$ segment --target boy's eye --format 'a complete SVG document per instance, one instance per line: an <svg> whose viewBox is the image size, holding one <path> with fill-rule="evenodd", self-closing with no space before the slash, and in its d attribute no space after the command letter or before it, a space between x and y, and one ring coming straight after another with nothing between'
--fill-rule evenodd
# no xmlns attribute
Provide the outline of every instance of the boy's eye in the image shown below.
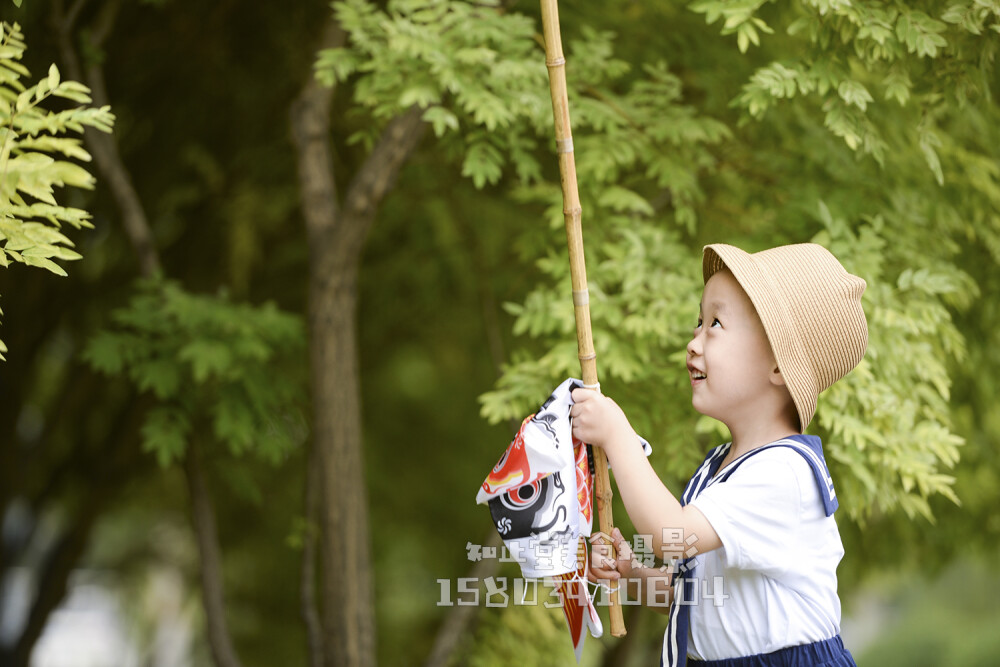
<svg viewBox="0 0 1000 667"><path fill-rule="evenodd" d="M717 325L721 326L721 322L716 318L713 318L712 327L713 325L713 327Z"/></svg>

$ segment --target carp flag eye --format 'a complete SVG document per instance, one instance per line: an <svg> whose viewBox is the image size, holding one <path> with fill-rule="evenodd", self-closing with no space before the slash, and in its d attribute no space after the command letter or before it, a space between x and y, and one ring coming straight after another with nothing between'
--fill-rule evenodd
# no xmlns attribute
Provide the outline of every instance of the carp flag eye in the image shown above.
<svg viewBox="0 0 1000 667"><path fill-rule="evenodd" d="M526 484L511 490L500 496L502 503L511 510L522 511L529 508L537 502L542 496L541 490L542 480L537 480L529 484Z"/></svg>

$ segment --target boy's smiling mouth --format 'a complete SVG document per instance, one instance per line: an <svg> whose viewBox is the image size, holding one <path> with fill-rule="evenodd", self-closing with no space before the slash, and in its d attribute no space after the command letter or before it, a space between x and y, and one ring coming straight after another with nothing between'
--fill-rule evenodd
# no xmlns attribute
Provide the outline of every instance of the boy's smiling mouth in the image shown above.
<svg viewBox="0 0 1000 667"><path fill-rule="evenodd" d="M689 363L688 368L692 384L694 384L698 382L706 379L707 375L702 371Z"/></svg>

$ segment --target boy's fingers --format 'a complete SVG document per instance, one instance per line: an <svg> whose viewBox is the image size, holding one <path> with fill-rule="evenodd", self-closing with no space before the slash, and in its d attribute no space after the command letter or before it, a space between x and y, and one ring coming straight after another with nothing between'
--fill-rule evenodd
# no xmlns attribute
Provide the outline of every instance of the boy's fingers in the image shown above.
<svg viewBox="0 0 1000 667"><path fill-rule="evenodd" d="M624 560L631 561L632 555L632 551L629 542L625 540L618 528L614 528L612 534L613 543L619 560Z"/></svg>
<svg viewBox="0 0 1000 667"><path fill-rule="evenodd" d="M621 575L617 570L604 568L592 567L588 573L588 577L591 581L595 581L599 579L604 580L613 580L618 579Z"/></svg>
<svg viewBox="0 0 1000 667"><path fill-rule="evenodd" d="M617 569L617 563L612 562L611 553L612 544L618 561L631 563L633 555L630 545L624 538L619 529L614 528L611 537L602 532L598 532L590 538L592 546L592 567L599 567L603 564L612 569ZM609 546L608 541L612 542Z"/></svg>
<svg viewBox="0 0 1000 667"><path fill-rule="evenodd" d="M605 546L611 542L611 538L604 532L599 531L591 535L589 539L590 544L595 548Z"/></svg>
<svg viewBox="0 0 1000 667"><path fill-rule="evenodd" d="M632 558L632 553L629 546L618 529L614 529L611 537L602 532L595 533L590 539L592 546L591 551L590 574L591 580L602 579L617 580L622 576L620 567L624 564L631 564ZM612 556L612 544L608 544L609 541L613 543L615 550L615 557Z"/></svg>
<svg viewBox="0 0 1000 667"><path fill-rule="evenodd" d="M603 541L608 536L600 532L591 537L591 551L590 566L589 570L592 576L598 579L616 579L620 576L617 570L617 564L611 555L612 551L611 546Z"/></svg>
<svg viewBox="0 0 1000 667"><path fill-rule="evenodd" d="M610 546L599 544L593 546L591 557L591 562L593 567L598 567L604 564L608 560L610 559Z"/></svg>
<svg viewBox="0 0 1000 667"><path fill-rule="evenodd" d="M627 544L625 541L623 535L617 527L612 529L611 540L616 549L616 550L620 550L623 544Z"/></svg>

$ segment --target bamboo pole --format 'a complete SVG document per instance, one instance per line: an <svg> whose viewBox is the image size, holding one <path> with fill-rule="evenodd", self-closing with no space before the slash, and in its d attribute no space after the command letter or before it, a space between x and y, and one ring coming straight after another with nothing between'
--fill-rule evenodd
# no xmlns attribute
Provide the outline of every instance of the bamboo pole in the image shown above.
<svg viewBox="0 0 1000 667"><path fill-rule="evenodd" d="M569 255L579 357L583 382L587 385L598 386L598 378L591 326L581 221L582 211L580 204L571 131L565 70L565 59L562 48L556 0L541 0L541 9L545 49L554 119L556 140L563 196L564 216ZM601 532L610 537L613 528L612 497L606 454L599 446L593 450L595 475L595 498ZM626 630L618 593L616 589L610 596L610 608L611 634L616 637L625 636Z"/></svg>

